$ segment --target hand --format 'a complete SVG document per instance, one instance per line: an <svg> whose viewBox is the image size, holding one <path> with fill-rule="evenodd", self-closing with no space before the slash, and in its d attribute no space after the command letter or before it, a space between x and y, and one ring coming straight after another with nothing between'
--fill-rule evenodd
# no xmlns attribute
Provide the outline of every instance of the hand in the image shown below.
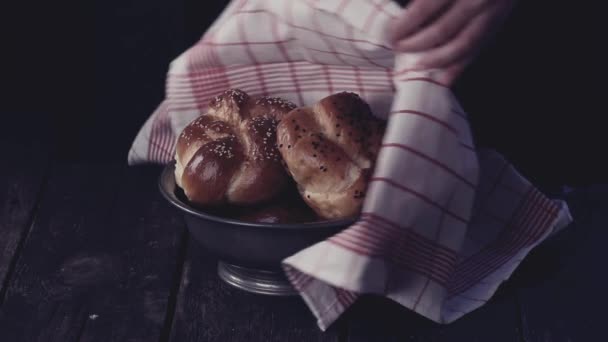
<svg viewBox="0 0 608 342"><path fill-rule="evenodd" d="M447 82L451 83L475 56L483 43L502 23L513 6L515 0L412 0L395 22L392 33L393 46L396 51L403 52L417 52L422 54L421 59L415 69L441 69L447 73Z"/></svg>

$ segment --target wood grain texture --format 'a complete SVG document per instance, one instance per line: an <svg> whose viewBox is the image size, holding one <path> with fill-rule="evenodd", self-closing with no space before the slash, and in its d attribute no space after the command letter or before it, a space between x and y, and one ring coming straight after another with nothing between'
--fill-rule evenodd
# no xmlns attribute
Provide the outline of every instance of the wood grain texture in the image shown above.
<svg viewBox="0 0 608 342"><path fill-rule="evenodd" d="M126 169L122 166L111 166L100 164L83 165L62 165L53 169L36 219L10 283L5 302L0 311L0 334L9 341L157 341L162 334L170 291L175 284L174 273L177 266L177 256L183 234L181 221L158 194L156 184L159 168L138 168Z"/></svg>
<svg viewBox="0 0 608 342"><path fill-rule="evenodd" d="M251 342L258 341L338 341L338 326L324 333L319 330L313 316L300 298L278 298L249 294L231 287L219 279L216 272L216 260L208 254L194 241L189 241L187 257L181 281L174 321L171 334L171 341L179 342L194 341L247 341Z"/></svg>
<svg viewBox="0 0 608 342"><path fill-rule="evenodd" d="M113 204L118 187L120 169L116 167L89 168L82 167L56 167L51 173L47 190L42 198L38 215L26 242L8 289L6 300L0 311L0 333L12 341L55 340L76 341L81 328L85 321L88 303L92 298L93 289L101 292L112 280L113 273L109 264L108 256L99 256L86 245L94 242L99 234L91 236L90 232L101 231Z"/></svg>
<svg viewBox="0 0 608 342"><path fill-rule="evenodd" d="M47 145L41 142L21 143L15 143L1 142L0 147L0 154L3 160L0 169L0 303L2 303L6 290L8 278L16 261L17 255L28 232L35 214L35 207L43 187L45 176L49 170L49 162Z"/></svg>
<svg viewBox="0 0 608 342"><path fill-rule="evenodd" d="M516 274L522 311L525 340L530 342L541 341L604 341L608 339L605 323L606 315L605 311L608 306L608 297L605 292L608 287L608 277L604 263L608 256L606 245L608 235L608 186L593 187L572 193L568 198L575 222L536 250L524 261Z"/></svg>
<svg viewBox="0 0 608 342"><path fill-rule="evenodd" d="M185 233L182 218L161 196L156 185L160 169L156 167L145 168L144 167L128 168L117 201L117 209L109 231L115 231L107 242L113 245L109 253L119 260L120 265L115 270L118 274L118 281L112 284L104 299L97 301L89 310L100 316L95 320L88 320L80 341L158 341L168 327L165 326L171 293L177 291L178 285L177 271L183 261L180 257L180 249L185 248Z"/></svg>

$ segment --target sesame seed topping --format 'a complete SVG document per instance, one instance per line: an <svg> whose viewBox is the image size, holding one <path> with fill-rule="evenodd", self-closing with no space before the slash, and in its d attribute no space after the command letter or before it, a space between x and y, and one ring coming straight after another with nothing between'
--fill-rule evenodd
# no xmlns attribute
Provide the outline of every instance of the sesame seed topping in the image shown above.
<svg viewBox="0 0 608 342"><path fill-rule="evenodd" d="M277 105L282 109L286 109L290 110L296 108L296 105L284 99L276 97L262 97L258 99L257 99L255 103L255 104L262 105Z"/></svg>

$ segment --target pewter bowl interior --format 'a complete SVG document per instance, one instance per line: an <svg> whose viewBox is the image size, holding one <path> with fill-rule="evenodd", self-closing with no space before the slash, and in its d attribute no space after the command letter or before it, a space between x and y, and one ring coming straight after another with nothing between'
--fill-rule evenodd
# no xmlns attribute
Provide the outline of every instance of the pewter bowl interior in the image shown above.
<svg viewBox="0 0 608 342"><path fill-rule="evenodd" d="M183 213L189 232L201 245L214 254L222 261L232 264L251 268L275 270L279 268L282 260L311 245L321 241L333 235L352 224L354 220L319 221L299 224L278 224L245 222L217 216L200 210L189 205L179 193L181 191L176 185L174 175L174 164L168 164L163 170L159 179L159 185L161 193L169 202Z"/></svg>

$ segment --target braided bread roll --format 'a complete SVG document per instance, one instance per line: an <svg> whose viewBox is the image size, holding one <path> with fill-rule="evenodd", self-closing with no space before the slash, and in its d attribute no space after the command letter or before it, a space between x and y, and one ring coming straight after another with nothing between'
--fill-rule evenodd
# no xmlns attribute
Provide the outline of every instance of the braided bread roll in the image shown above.
<svg viewBox="0 0 608 342"><path fill-rule="evenodd" d="M281 192L288 183L289 176L285 172L276 144L276 126L283 116L297 106L280 98L263 97L256 99L250 98L245 92L231 88L209 102L209 110L186 126L178 138L175 158L176 162L175 175L177 185L183 189L186 196L193 204L203 206L229 203L242 205L262 202L270 199Z"/></svg>
<svg viewBox="0 0 608 342"><path fill-rule="evenodd" d="M312 108L304 107L293 110L284 117L277 127L277 139L279 150L290 173L296 182L301 195L310 207L320 216L327 219L349 218L357 215L361 209L369 177L371 175L384 133L385 123L373 116L369 105L354 93L343 92L328 96L315 104Z"/></svg>

